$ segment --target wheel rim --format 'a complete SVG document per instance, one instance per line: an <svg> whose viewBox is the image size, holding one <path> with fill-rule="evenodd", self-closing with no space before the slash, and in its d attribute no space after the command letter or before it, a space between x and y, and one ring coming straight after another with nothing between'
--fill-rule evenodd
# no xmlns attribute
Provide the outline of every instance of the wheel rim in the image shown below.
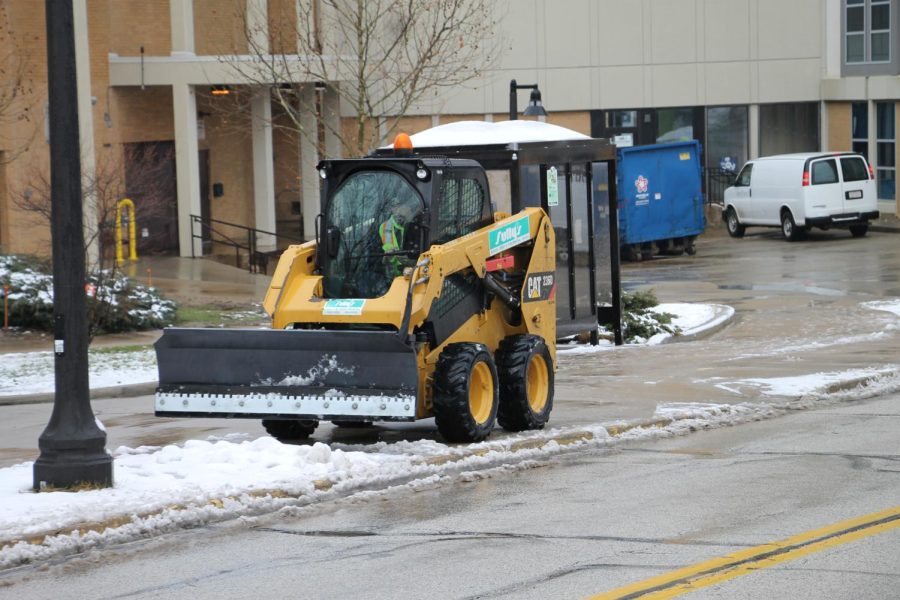
<svg viewBox="0 0 900 600"><path fill-rule="evenodd" d="M474 366L471 373L469 389L469 408L472 416L476 423L481 424L485 423L489 418L492 410L494 391L493 379L490 369L486 363L482 362L477 362Z"/></svg>
<svg viewBox="0 0 900 600"><path fill-rule="evenodd" d="M784 234L789 237L792 233L792 227L793 229L792 223L790 217L786 215L783 219L782 225Z"/></svg>
<svg viewBox="0 0 900 600"><path fill-rule="evenodd" d="M736 216L733 211L729 213L727 222L730 232L737 232L737 221Z"/></svg>
<svg viewBox="0 0 900 600"><path fill-rule="evenodd" d="M526 377L528 401L532 411L537 413L542 411L546 405L549 391L549 370L546 362L542 356L534 354L528 364Z"/></svg>

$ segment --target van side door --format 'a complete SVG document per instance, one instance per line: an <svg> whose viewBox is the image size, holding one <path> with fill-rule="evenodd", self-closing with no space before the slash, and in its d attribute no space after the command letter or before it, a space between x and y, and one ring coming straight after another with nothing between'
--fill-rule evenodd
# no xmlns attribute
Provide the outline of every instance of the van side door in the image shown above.
<svg viewBox="0 0 900 600"><path fill-rule="evenodd" d="M874 181L870 180L870 174L864 159L860 156L842 156L840 160L842 179L842 186L843 212L848 213L864 212L873 210L877 203Z"/></svg>
<svg viewBox="0 0 900 600"><path fill-rule="evenodd" d="M812 160L809 166L810 184L805 190L804 215L794 215L795 220L804 219L808 216L819 216L839 214L843 211L843 194L842 185L839 179L836 158L831 158Z"/></svg>

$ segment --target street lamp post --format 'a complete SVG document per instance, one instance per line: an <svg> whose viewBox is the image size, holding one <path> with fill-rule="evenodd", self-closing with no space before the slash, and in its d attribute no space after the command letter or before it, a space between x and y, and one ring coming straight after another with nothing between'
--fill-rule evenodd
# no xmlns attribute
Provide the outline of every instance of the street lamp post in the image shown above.
<svg viewBox="0 0 900 600"><path fill-rule="evenodd" d="M106 433L97 423L90 405L87 355L88 339L85 292L85 266L81 182L81 171L76 82L73 0L45 0L47 41L51 186L51 219L54 308L55 398L50 421L39 439L40 455L33 467L33 486L38 491L47 487L63 488L83 484L107 487L113 484L113 459L106 450Z"/></svg>
<svg viewBox="0 0 900 600"><path fill-rule="evenodd" d="M547 116L547 112L541 104L541 94L537 84L518 84L514 78L510 83L509 116L510 120L517 120L518 116L517 101L517 90L522 89L530 89L531 91L529 104L523 112L523 116Z"/></svg>

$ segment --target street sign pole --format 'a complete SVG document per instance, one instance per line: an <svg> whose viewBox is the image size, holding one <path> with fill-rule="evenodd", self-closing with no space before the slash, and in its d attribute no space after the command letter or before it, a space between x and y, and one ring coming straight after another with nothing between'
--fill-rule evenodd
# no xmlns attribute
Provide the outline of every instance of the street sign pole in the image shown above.
<svg viewBox="0 0 900 600"><path fill-rule="evenodd" d="M108 487L113 483L112 457L106 450L106 433L97 423L90 405L88 373L88 331L85 294L85 262L82 206L80 149L76 85L73 0L45 0L49 99L52 261L53 265L54 297L55 401L50 421L39 439L40 456L34 464L33 483L35 490L86 485Z"/></svg>

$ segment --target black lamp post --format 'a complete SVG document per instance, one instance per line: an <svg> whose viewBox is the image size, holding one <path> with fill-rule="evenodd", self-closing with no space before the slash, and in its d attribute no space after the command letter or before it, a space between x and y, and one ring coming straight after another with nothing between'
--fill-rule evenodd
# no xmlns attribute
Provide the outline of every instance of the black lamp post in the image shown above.
<svg viewBox="0 0 900 600"><path fill-rule="evenodd" d="M88 374L88 334L85 293L85 262L83 228L80 149L76 85L73 0L45 0L47 41L51 190L51 219L54 307L55 399L50 421L39 439L40 456L33 467L33 489L39 490L46 486L62 488L82 484L110 487L113 481L113 459L105 449L106 433L98 425L90 405Z"/></svg>
<svg viewBox="0 0 900 600"><path fill-rule="evenodd" d="M531 89L530 99L529 104L523 112L523 116L547 116L547 112L541 104L541 94L537 84L532 84L528 85L522 84L518 84L514 79L510 81L509 120L516 120L518 117L517 100L517 90L522 89Z"/></svg>

